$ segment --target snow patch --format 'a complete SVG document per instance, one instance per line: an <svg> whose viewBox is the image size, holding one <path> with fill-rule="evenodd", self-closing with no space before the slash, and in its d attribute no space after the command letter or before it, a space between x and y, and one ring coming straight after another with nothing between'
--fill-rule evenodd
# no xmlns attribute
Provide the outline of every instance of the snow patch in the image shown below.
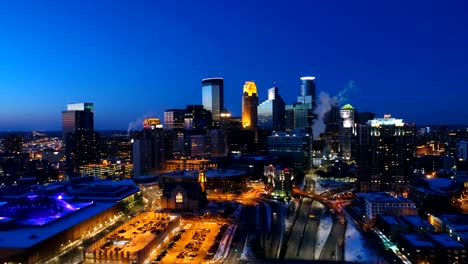
<svg viewBox="0 0 468 264"><path fill-rule="evenodd" d="M315 259L319 259L320 255L331 231L333 223L332 215L328 215L320 220L320 224L319 224L317 237L315 253Z"/></svg>
<svg viewBox="0 0 468 264"><path fill-rule="evenodd" d="M353 219L348 216L347 222L347 226L345 234L345 244L344 242L345 250L345 261L356 262L374 263L378 263L380 257L376 253L372 252L370 248L366 246L366 242L362 235L356 226Z"/></svg>

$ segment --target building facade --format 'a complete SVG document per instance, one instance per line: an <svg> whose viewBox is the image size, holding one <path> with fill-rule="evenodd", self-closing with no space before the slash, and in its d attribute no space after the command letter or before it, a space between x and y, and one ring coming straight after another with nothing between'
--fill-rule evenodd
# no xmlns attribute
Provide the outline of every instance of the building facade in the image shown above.
<svg viewBox="0 0 468 264"><path fill-rule="evenodd" d="M142 133L136 136L133 140L133 153L134 176L140 176L146 174L152 174L164 169L165 169L165 145L164 141L165 137L163 127L158 118L148 118L144 120L144 125Z"/></svg>
<svg viewBox="0 0 468 264"><path fill-rule="evenodd" d="M355 113L355 109L350 104L346 104L341 108L340 113L341 118L340 135L340 153L343 158L349 160L354 158L352 154L354 138L356 134L355 117L354 118Z"/></svg>
<svg viewBox="0 0 468 264"><path fill-rule="evenodd" d="M221 112L224 108L224 85L223 78L207 78L202 80L202 102L203 106L206 110L211 111L212 115L213 124L218 127L221 117Z"/></svg>
<svg viewBox="0 0 468 264"><path fill-rule="evenodd" d="M397 119L393 118L389 115L385 115L384 118L380 118L369 120L367 124L358 127L358 139L357 143L358 149L357 159L358 171L358 179L361 191L394 191L400 193L407 191L407 185L412 174L412 169L411 165L413 161L415 153L414 134L414 124L404 123L402 119Z"/></svg>
<svg viewBox="0 0 468 264"><path fill-rule="evenodd" d="M67 110L62 111L62 132L67 164L70 168L77 168L81 165L93 163L99 163L99 135L94 130L94 111L93 113L94 105L91 103L76 103L67 105Z"/></svg>
<svg viewBox="0 0 468 264"><path fill-rule="evenodd" d="M242 107L242 128L254 130L257 128L257 113L258 99L257 88L255 82L251 81L246 81L243 88Z"/></svg>
<svg viewBox="0 0 468 264"><path fill-rule="evenodd" d="M285 127L285 105L284 101L278 92L278 87L273 87L268 90L268 99L260 104L259 103L257 111L258 115L258 128L271 130L278 131L284 131Z"/></svg>

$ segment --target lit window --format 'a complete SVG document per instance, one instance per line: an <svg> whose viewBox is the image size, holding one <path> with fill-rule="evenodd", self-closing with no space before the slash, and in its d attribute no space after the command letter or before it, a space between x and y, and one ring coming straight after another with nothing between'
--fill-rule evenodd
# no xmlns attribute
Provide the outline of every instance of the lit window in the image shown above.
<svg viewBox="0 0 468 264"><path fill-rule="evenodd" d="M183 203L183 197L182 193L178 192L180 193L177 193L176 198L176 203Z"/></svg>

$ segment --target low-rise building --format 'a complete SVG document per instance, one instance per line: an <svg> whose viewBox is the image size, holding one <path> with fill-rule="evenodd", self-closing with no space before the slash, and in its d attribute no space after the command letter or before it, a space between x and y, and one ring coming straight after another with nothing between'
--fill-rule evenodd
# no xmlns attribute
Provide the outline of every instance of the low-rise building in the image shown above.
<svg viewBox="0 0 468 264"><path fill-rule="evenodd" d="M394 240L399 233L403 232L407 232L410 230L409 229L408 225L404 223L395 216L391 215L381 214L376 217L376 227L384 234L391 239Z"/></svg>
<svg viewBox="0 0 468 264"><path fill-rule="evenodd" d="M359 200L362 200L364 203L364 209L367 222L368 221L375 220L376 216L380 214L405 215L409 214L416 215L417 213L417 209L413 201L410 200L401 196L394 196L388 193L384 192L372 192L370 193L358 193L354 196Z"/></svg>
<svg viewBox="0 0 468 264"><path fill-rule="evenodd" d="M437 249L435 245L416 234L411 233L402 233L397 236L398 245L400 249L405 256L413 263L427 263L434 264L438 263L437 253Z"/></svg>
<svg viewBox="0 0 468 264"><path fill-rule="evenodd" d="M434 244L437 248L438 257L436 263L467 263L466 250L464 245L458 242L446 234L440 233L426 233L425 238Z"/></svg>
<svg viewBox="0 0 468 264"><path fill-rule="evenodd" d="M400 220L404 223L408 225L409 229L410 232L419 233L417 234L421 235L427 232L434 232L435 230L434 226L431 225L428 221L423 219L419 216L415 215L402 215L401 217L400 215Z"/></svg>

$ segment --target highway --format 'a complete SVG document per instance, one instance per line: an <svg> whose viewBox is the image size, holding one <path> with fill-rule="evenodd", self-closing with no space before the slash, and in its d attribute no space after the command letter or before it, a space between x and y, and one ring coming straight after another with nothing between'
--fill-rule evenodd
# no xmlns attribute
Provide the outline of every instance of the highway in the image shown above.
<svg viewBox="0 0 468 264"><path fill-rule="evenodd" d="M344 261L344 249L343 242L345 238L346 225L335 215L333 215L333 223L331 231L329 236L326 242L320 255L320 260L329 260Z"/></svg>
<svg viewBox="0 0 468 264"><path fill-rule="evenodd" d="M311 207L312 203L312 199L308 198L304 198L300 207L298 216L294 225L292 229L291 234L287 243L287 248L286 250L285 259L292 260L299 259L299 252L300 244L304 235L304 231L309 220L309 211Z"/></svg>
<svg viewBox="0 0 468 264"><path fill-rule="evenodd" d="M318 228L323 211L324 206L317 201L313 201L309 213L309 218L304 232L304 236L301 242L301 245L299 251L299 259L304 260L314 260L315 256L315 249L317 241L317 236Z"/></svg>
<svg viewBox="0 0 468 264"><path fill-rule="evenodd" d="M236 264L240 262L241 255L243 251L246 239L249 234L255 234L256 230L256 222L255 218L256 210L254 205L246 205L241 215L240 223L232 241L230 249L227 258L222 262L229 264Z"/></svg>
<svg viewBox="0 0 468 264"><path fill-rule="evenodd" d="M269 206L270 204L272 214L270 231L266 233L264 246L265 252L265 259L276 259L279 257L279 253L283 239L284 235L284 221L285 213L284 206L277 202L272 201L268 201Z"/></svg>

